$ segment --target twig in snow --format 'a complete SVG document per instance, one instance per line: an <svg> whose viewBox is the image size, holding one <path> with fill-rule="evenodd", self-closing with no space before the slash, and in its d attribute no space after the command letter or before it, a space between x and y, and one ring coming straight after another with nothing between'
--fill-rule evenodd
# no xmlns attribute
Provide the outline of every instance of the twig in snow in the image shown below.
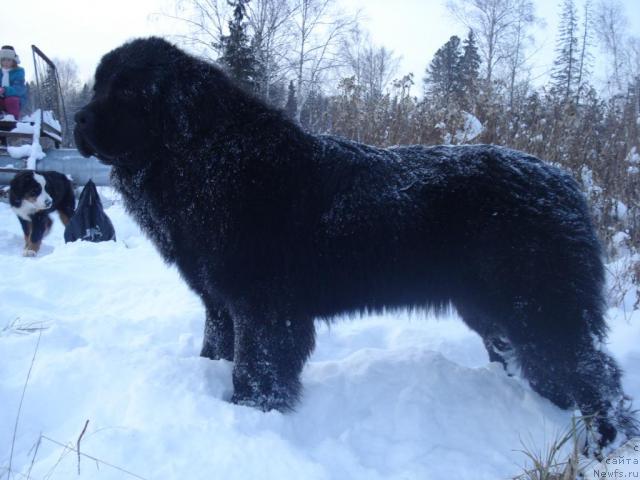
<svg viewBox="0 0 640 480"><path fill-rule="evenodd" d="M101 464L112 468L122 472L128 475L141 480L149 480L147 479L127 470L102 460L84 453L79 452L71 446L64 444L46 436L47 435L42 435L42 438L57 445L61 446L65 449L65 453L68 449L73 452L76 452L83 457L88 458L94 461L98 464Z"/></svg>
<svg viewBox="0 0 640 480"><path fill-rule="evenodd" d="M42 434L41 434L35 446L35 449L29 469L27 473L27 480L29 480L32 469L40 446L42 438Z"/></svg>
<svg viewBox="0 0 640 480"><path fill-rule="evenodd" d="M88 418L85 423L84 427L79 437L76 444L76 448L78 460L78 475L80 475L80 464L81 458L80 447L80 443L86 431L89 422Z"/></svg>
<svg viewBox="0 0 640 480"><path fill-rule="evenodd" d="M13 321L10 322L0 330L0 336L4 335L13 334L26 335L30 334L47 329L47 327L41 322L20 323L20 317L16 317Z"/></svg>
<svg viewBox="0 0 640 480"><path fill-rule="evenodd" d="M55 464L51 467L47 473L43 478L43 480L48 480L52 477L55 472L55 471L60 464L68 453L74 451L72 447L68 445L63 445L64 449L61 453L58 459ZM45 436L41 434L41 438L46 438Z"/></svg>
<svg viewBox="0 0 640 480"><path fill-rule="evenodd" d="M26 390L35 360L37 354L42 333L40 329L37 341L33 356L28 372L22 392L13 432L11 448L9 460L8 471L7 477L10 478L12 471L12 462L15 444L19 422L19 420Z"/></svg>

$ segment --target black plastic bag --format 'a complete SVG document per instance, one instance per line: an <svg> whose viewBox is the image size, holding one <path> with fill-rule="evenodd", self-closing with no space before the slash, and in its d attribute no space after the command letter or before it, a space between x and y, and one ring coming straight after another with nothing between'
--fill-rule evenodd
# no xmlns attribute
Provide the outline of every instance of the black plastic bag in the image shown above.
<svg viewBox="0 0 640 480"><path fill-rule="evenodd" d="M97 242L115 240L115 231L111 221L104 211L101 200L98 194L95 184L89 179L80 195L76 210L70 222L65 228L64 237L66 243L78 240Z"/></svg>

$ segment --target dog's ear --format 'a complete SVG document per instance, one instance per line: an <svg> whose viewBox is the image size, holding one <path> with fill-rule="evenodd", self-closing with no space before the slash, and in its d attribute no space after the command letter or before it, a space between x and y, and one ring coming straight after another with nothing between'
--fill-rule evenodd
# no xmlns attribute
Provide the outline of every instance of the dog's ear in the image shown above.
<svg viewBox="0 0 640 480"><path fill-rule="evenodd" d="M12 207L16 207L16 208L20 207L20 206L22 202L21 198L16 194L13 188L10 188L9 193L9 202Z"/></svg>
<svg viewBox="0 0 640 480"><path fill-rule="evenodd" d="M15 177L11 182L9 189L9 204L13 207L18 208L22 203L22 199L18 192L21 191L20 184L23 183L19 177L16 182Z"/></svg>
<svg viewBox="0 0 640 480"><path fill-rule="evenodd" d="M20 172L11 180L9 188L9 201L10 205L14 207L20 207L22 200L20 193L24 194L25 186L27 179L28 172Z"/></svg>

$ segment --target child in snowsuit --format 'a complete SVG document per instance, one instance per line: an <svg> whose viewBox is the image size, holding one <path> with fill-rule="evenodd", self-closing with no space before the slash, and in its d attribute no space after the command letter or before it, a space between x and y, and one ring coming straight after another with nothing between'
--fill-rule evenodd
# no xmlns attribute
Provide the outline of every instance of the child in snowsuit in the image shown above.
<svg viewBox="0 0 640 480"><path fill-rule="evenodd" d="M13 116L16 121L20 120L20 113L21 109L26 102L26 95L27 91L25 83L25 72L23 68L19 67L20 60L13 47L5 44L0 50L0 62L2 70L0 89L0 109Z"/></svg>

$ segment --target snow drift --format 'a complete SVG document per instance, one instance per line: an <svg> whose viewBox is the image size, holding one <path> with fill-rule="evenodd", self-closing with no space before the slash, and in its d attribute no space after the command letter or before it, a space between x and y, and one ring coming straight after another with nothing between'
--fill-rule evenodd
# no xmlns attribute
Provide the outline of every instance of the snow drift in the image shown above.
<svg viewBox="0 0 640 480"><path fill-rule="evenodd" d="M3 307L0 314L0 479L8 466L14 427L23 388L36 343L41 336L19 420L12 463L15 479L28 472L33 458L32 478L68 478L109 479L136 478L120 470L82 457L79 478L77 454L47 439L74 446L86 421L90 420L80 451L146 479L250 478L359 479L427 479L452 478L497 479L518 474L525 460L520 450L524 444L540 449L570 424L571 412L562 411L532 391L524 381L506 375L499 364L490 364L480 338L465 327L453 312L440 320L420 313L389 312L385 315L341 320L332 325L319 324L318 345L303 374L304 397L295 414L265 413L226 402L232 391L230 363L199 358L204 311L198 298L188 290L175 269L168 268L118 203L106 209L118 233L118 242L64 244L61 224L56 221L52 234L44 241L40 259L21 258L22 236L19 225L7 204L0 204L0 297ZM610 348L627 373L624 386L636 398L640 397L640 314L610 310ZM43 437L35 455L33 446Z"/></svg>

